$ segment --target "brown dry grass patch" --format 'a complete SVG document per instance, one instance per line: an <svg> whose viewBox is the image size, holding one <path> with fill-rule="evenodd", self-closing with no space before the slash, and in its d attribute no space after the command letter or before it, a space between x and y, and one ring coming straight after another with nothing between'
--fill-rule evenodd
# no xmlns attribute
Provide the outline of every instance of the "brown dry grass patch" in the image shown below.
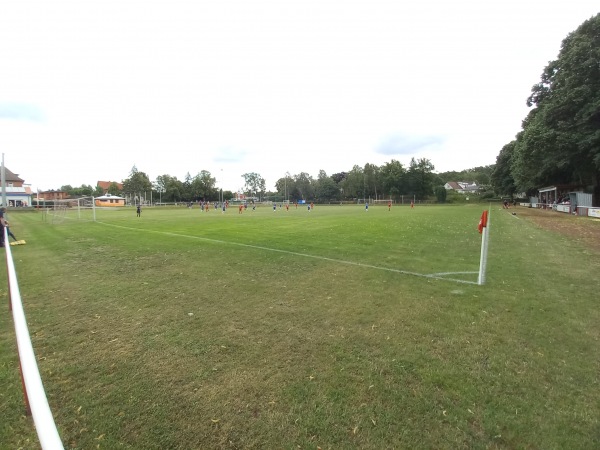
<svg viewBox="0 0 600 450"><path fill-rule="evenodd" d="M533 223L540 228L565 236L578 241L582 244L600 254L600 219L576 216L549 210L530 208L518 207L507 210L510 212L516 212L518 216Z"/></svg>

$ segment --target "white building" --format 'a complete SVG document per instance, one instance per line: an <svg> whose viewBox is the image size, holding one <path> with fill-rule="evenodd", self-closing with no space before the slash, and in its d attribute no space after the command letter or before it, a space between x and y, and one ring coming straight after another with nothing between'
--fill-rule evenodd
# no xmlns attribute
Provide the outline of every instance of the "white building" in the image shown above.
<svg viewBox="0 0 600 450"><path fill-rule="evenodd" d="M462 182L456 182L450 181L452 182L448 182L443 186L447 190L454 190L458 193L463 194L474 194L478 193L480 189L478 185L474 183Z"/></svg>
<svg viewBox="0 0 600 450"><path fill-rule="evenodd" d="M5 184L6 201L7 205L2 206L17 207L31 206L32 196L32 192L30 186L23 185L25 181L4 166L5 180L4 178Z"/></svg>

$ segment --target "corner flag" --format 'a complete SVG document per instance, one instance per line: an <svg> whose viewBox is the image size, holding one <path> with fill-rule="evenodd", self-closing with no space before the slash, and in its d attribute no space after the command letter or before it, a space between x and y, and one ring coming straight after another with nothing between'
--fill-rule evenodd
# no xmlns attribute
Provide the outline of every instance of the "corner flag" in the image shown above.
<svg viewBox="0 0 600 450"><path fill-rule="evenodd" d="M480 234L484 231L482 230L487 227L488 215L488 211L486 210L484 210L480 219L478 226L478 230Z"/></svg>
<svg viewBox="0 0 600 450"><path fill-rule="evenodd" d="M482 243L481 250L480 267L478 281L479 286L485 284L485 276L487 261L487 254L489 234L489 227L488 210L484 210L480 219L478 226L478 230L481 235L482 233Z"/></svg>

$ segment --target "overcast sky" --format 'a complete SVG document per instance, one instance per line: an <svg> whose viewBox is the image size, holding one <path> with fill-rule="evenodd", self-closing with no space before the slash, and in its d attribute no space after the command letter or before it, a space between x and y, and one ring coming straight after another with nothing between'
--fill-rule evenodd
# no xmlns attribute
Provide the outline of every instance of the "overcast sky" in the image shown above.
<svg viewBox="0 0 600 450"><path fill-rule="evenodd" d="M380 165L395 158L407 166L412 157L430 159L437 173L493 164L501 148L513 139L527 113L526 100L549 60L556 59L563 39L583 22L599 12L599 1L483 0L196 0L109 0L35 1L4 1L0 7L0 148L6 166L38 190L127 179L134 165L153 180L164 173L181 179L207 169L224 189L237 190L243 186L242 173L257 172L265 178L270 191L279 177L304 171L316 178L320 168L331 174L369 163Z"/></svg>

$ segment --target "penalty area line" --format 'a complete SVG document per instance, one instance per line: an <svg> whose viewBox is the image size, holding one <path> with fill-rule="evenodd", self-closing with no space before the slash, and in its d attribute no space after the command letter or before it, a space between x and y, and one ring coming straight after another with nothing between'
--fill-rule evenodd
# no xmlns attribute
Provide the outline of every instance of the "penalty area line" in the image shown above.
<svg viewBox="0 0 600 450"><path fill-rule="evenodd" d="M98 221L97 223L108 226L135 231L141 231L164 235L204 241L214 243L236 246L255 249L315 259L332 262L340 264L349 265L396 273L406 275L448 281L452 281L460 283L477 285L477 282L446 277L443 275L464 274L476 274L479 272L448 272L442 273L426 274L363 263L321 256L298 252L242 243L227 241L216 239L170 232L140 229L136 228L102 222Z"/></svg>

